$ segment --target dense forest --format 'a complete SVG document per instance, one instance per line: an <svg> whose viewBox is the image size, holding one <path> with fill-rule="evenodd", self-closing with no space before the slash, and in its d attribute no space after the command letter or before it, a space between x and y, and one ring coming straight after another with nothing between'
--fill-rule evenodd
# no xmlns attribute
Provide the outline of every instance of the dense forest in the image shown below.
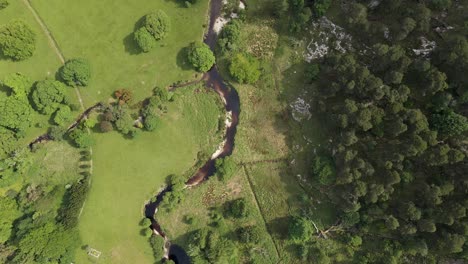
<svg viewBox="0 0 468 264"><path fill-rule="evenodd" d="M301 244L303 259L314 259L319 263L324 263L350 260L354 263L433 263L443 259L467 259L468 247L465 243L468 235L467 198L468 188L467 137L468 83L465 75L468 71L468 55L466 1L375 1L339 2L341 19L336 19L352 36L352 48L343 52L333 50L323 58L315 60L307 66L306 77L309 84L304 88L311 93L311 112L320 115L330 142L310 158L310 175L326 188L326 195L339 207L340 215L336 225L327 230L337 234L332 241L311 238L315 223L309 220L306 207L303 214L295 217L290 229L291 237ZM330 1L294 1L289 1L290 31L294 33L304 28L308 22L323 14L322 8L329 6Z"/></svg>

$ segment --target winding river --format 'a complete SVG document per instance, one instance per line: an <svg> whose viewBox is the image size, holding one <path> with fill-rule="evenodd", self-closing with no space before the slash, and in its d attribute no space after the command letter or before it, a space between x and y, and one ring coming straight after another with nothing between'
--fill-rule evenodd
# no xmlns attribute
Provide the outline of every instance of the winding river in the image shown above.
<svg viewBox="0 0 468 264"><path fill-rule="evenodd" d="M226 131L222 148L215 153L186 183L187 187L197 186L203 182L215 173L215 160L221 158L231 155L234 147L234 143L240 111L240 100L237 91L233 88L224 83L224 82L215 64L210 71L206 73L202 79L207 85L213 89L220 95L224 102L226 112L231 116L230 121L226 126ZM190 263L190 260L185 251L181 247L174 244L171 245L168 238L163 231L161 227L154 217L158 207L162 201L165 194L171 190L171 186L167 186L156 195L156 200L145 205L145 214L147 218L151 219L152 223L151 227L154 231L165 239L166 243L166 256L173 260L177 263L182 264ZM208 33L205 36L204 41L214 52L217 38L217 34L214 29L215 21L221 14L223 5L222 0L210 0L210 21Z"/></svg>

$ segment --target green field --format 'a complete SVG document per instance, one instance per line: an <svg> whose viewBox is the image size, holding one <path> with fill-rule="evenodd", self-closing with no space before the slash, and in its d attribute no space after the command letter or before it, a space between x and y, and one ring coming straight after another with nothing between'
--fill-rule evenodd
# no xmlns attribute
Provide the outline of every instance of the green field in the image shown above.
<svg viewBox="0 0 468 264"><path fill-rule="evenodd" d="M140 99L148 96L155 85L164 87L178 81L191 80L195 72L185 62L185 57L180 51L191 42L202 39L208 6L208 0L201 0L190 8L185 8L182 1L162 1L140 0L136 1L120 0L103 0L99 1L89 0L77 1L65 0L32 0L32 4L42 18L53 35L66 59L77 57L82 57L90 61L93 72L93 77L90 86L82 89L83 98L86 105L90 105L99 100L107 100L116 89L125 88L133 90L135 97ZM158 9L163 10L171 19L171 29L167 37L158 43L157 47L149 53L139 53L132 34L136 23L145 15Z"/></svg>
<svg viewBox="0 0 468 264"><path fill-rule="evenodd" d="M182 174L197 162L197 155L199 151L213 151L220 140L216 135L220 111L219 99L215 93L196 92L193 88L188 87L178 92L176 102L170 104L168 114L162 118L160 125L155 132L144 132L139 138L132 140L125 139L119 134L115 132L104 134L95 133L98 144L94 148L94 172L92 178L91 188L80 219L79 228L83 243L102 252L99 263L127 263L132 260L136 263L151 263L153 259L152 253L146 238L140 235L141 228L138 224L143 217L143 211L144 203L152 197L165 182L165 178L171 174ZM77 263L86 263L87 256L85 250L78 250L77 255Z"/></svg>

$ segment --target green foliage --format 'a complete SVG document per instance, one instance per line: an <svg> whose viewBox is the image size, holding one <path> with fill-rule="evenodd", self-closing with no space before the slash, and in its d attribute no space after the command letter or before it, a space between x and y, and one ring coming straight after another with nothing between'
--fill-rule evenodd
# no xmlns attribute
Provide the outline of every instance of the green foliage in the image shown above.
<svg viewBox="0 0 468 264"><path fill-rule="evenodd" d="M450 0L430 0L429 3L431 6L432 7L436 9L441 10L449 8L452 4L452 1Z"/></svg>
<svg viewBox="0 0 468 264"><path fill-rule="evenodd" d="M245 198L241 198L234 200L226 204L225 213L227 216L235 218L244 218L250 215L250 209Z"/></svg>
<svg viewBox="0 0 468 264"><path fill-rule="evenodd" d="M257 226L245 226L247 227L242 227L237 230L237 234L240 242L248 244L258 244L261 242L262 238L262 233L261 229Z"/></svg>
<svg viewBox="0 0 468 264"><path fill-rule="evenodd" d="M66 128L58 126L51 126L48 131L48 135L50 136L52 140L59 141L63 140L64 138L65 133L66 135L67 130Z"/></svg>
<svg viewBox="0 0 468 264"><path fill-rule="evenodd" d="M238 250L233 242L221 236L214 231L207 229L199 229L192 234L189 239L189 247L188 252L193 262L197 263L201 262L202 263L238 263Z"/></svg>
<svg viewBox="0 0 468 264"><path fill-rule="evenodd" d="M216 168L217 174L220 180L224 182L227 182L234 174L237 170L238 169L237 165L231 156L230 156L220 159L216 159Z"/></svg>
<svg viewBox="0 0 468 264"><path fill-rule="evenodd" d="M20 73L15 73L9 75L3 80L2 85L12 90L14 96L21 98L27 98L31 90L32 86L32 82L29 77L26 76Z"/></svg>
<svg viewBox="0 0 468 264"><path fill-rule="evenodd" d="M305 78L308 83L311 83L319 78L318 77L320 70L319 64L315 63L311 63L311 64L307 66L305 73Z"/></svg>
<svg viewBox="0 0 468 264"><path fill-rule="evenodd" d="M36 39L36 35L28 25L24 22L20 20L14 20L5 25L0 28L0 52L5 56L14 60L24 60L31 57L35 50Z"/></svg>
<svg viewBox="0 0 468 264"><path fill-rule="evenodd" d="M444 111L432 115L431 120L431 125L437 130L441 133L445 135L452 136L458 135L468 130L468 121L466 117L456 113L453 111Z"/></svg>
<svg viewBox="0 0 468 264"><path fill-rule="evenodd" d="M152 49L156 47L157 43L155 39L151 33L144 27L142 27L135 31L134 36L136 42L140 48L143 52L148 52Z"/></svg>
<svg viewBox="0 0 468 264"><path fill-rule="evenodd" d="M62 105L64 106L60 106L58 110L55 112L54 119L54 123L60 126L63 126L69 124L73 119L73 114L70 107L66 105Z"/></svg>
<svg viewBox="0 0 468 264"><path fill-rule="evenodd" d="M23 99L10 96L6 98L0 100L0 126L17 131L23 131L30 126L32 119L31 121L32 110L28 101L24 97Z"/></svg>
<svg viewBox="0 0 468 264"><path fill-rule="evenodd" d="M231 75L237 82L242 83L255 83L259 79L260 75L260 65L259 61L252 56L248 54L237 53L239 54L234 55L231 62L229 67L229 71Z"/></svg>
<svg viewBox="0 0 468 264"><path fill-rule="evenodd" d="M183 176L179 175L170 175L169 178L169 186L171 186L172 190L168 192L164 195L162 203L165 208L169 211L173 209L185 199L185 191L184 193L185 183L186 179Z"/></svg>
<svg viewBox="0 0 468 264"><path fill-rule="evenodd" d="M314 160L312 171L315 176L318 177L319 182L324 185L330 185L334 183L336 178L336 172L334 163L332 159L328 157L322 156L317 156Z"/></svg>
<svg viewBox="0 0 468 264"><path fill-rule="evenodd" d="M150 116L145 117L143 122L144 124L145 129L149 131L154 131L156 128L159 122L158 118L155 116L152 115Z"/></svg>
<svg viewBox="0 0 468 264"><path fill-rule="evenodd" d="M164 254L164 239L160 236L158 235L154 235L150 237L150 242L153 252L155 259L159 260L163 258Z"/></svg>
<svg viewBox="0 0 468 264"><path fill-rule="evenodd" d="M0 197L0 243L4 243L10 238L12 231L13 225L13 221L21 215L21 213L15 200L9 197Z"/></svg>
<svg viewBox="0 0 468 264"><path fill-rule="evenodd" d="M149 33L153 36L155 40L160 40L165 38L170 30L171 26L170 20L166 13L162 10L158 10L154 12L149 14L144 17L143 27L145 27Z"/></svg>
<svg viewBox="0 0 468 264"><path fill-rule="evenodd" d="M303 217L297 216L292 216L292 218L289 223L289 235L292 240L297 243L301 243L309 241L311 239L313 232L314 234L314 229L313 225L311 221Z"/></svg>
<svg viewBox="0 0 468 264"><path fill-rule="evenodd" d="M289 27L289 31L292 33L297 33L303 30L307 23L308 23L312 16L312 12L310 8L305 6L305 1L303 0L289 0L289 8L290 16ZM318 6L320 10L320 8L322 7Z"/></svg>
<svg viewBox="0 0 468 264"><path fill-rule="evenodd" d="M215 62L215 57L209 46L204 43L198 42L195 42L191 43L188 49L188 60L197 71L202 72L206 72L210 70L214 64Z"/></svg>
<svg viewBox="0 0 468 264"><path fill-rule="evenodd" d="M72 59L67 61L63 67L61 68L59 73L60 77L67 85L72 86L86 86L89 84L91 77L91 68L89 62L86 60L81 58Z"/></svg>
<svg viewBox="0 0 468 264"><path fill-rule="evenodd" d="M9 3L8 0L0 0L0 10L5 9L7 6L8 8Z"/></svg>
<svg viewBox="0 0 468 264"><path fill-rule="evenodd" d="M37 82L31 96L33 102L36 110L43 114L49 115L56 111L60 106L60 105L64 100L66 87L60 82L53 80L42 80L44 81Z"/></svg>
<svg viewBox="0 0 468 264"><path fill-rule="evenodd" d="M95 143L95 141L91 134L90 134L83 130L79 129L74 129L69 133L69 137L71 138L77 147L82 148L87 148L94 145Z"/></svg>
<svg viewBox="0 0 468 264"><path fill-rule="evenodd" d="M233 19L227 23L223 28L219 36L218 40L218 44L221 49L222 52L230 51L232 50L236 50L238 43L240 39L241 27L241 22L237 19Z"/></svg>
<svg viewBox="0 0 468 264"><path fill-rule="evenodd" d="M128 109L129 108L124 105L120 106L117 106L113 108L112 109L113 120L115 125L115 128L121 133L125 135L127 135L132 129L133 131L133 125L134 121Z"/></svg>
<svg viewBox="0 0 468 264"><path fill-rule="evenodd" d="M101 120L99 127L100 127L100 131L105 133L108 132L112 131L113 130L113 126L111 122L109 121L103 120L102 122Z"/></svg>
<svg viewBox="0 0 468 264"><path fill-rule="evenodd" d="M320 17L324 15L329 8L332 2L332 0L315 0L313 4L313 12L315 16Z"/></svg>
<svg viewBox="0 0 468 264"><path fill-rule="evenodd" d="M81 208L86 198L87 193L89 188L88 179L83 179L83 180L72 185L72 187L68 189L64 197L63 205L59 212L58 216L59 222L66 229L71 229L77 226L78 222L78 217L80 213Z"/></svg>

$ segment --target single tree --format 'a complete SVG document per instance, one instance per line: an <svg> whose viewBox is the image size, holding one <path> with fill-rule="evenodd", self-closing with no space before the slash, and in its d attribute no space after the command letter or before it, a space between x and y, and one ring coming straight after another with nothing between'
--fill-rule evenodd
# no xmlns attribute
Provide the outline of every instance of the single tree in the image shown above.
<svg viewBox="0 0 468 264"><path fill-rule="evenodd" d="M35 50L36 39L36 35L28 25L24 22L20 20L14 20L0 28L0 52L5 56L14 60L24 60L31 57Z"/></svg>

